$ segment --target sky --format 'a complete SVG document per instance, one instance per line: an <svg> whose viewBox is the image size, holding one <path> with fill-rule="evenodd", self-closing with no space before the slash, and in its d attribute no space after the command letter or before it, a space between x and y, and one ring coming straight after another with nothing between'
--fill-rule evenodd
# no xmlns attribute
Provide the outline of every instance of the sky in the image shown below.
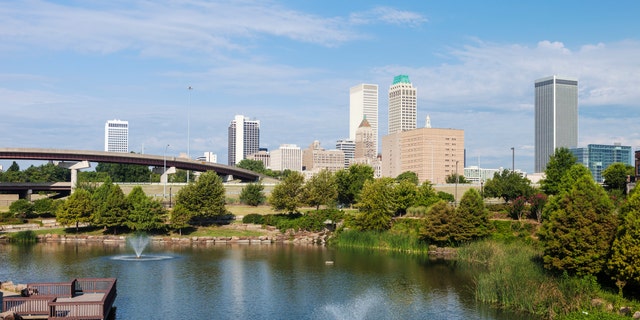
<svg viewBox="0 0 640 320"><path fill-rule="evenodd" d="M387 133L388 89L396 75L407 74L418 91L418 127L423 127L429 114L432 127L464 129L467 164L490 168L510 168L513 154L516 168L533 173L534 159L534 80L553 75L573 77L579 80L579 145L619 143L640 148L640 48L640 2L634 0L606 1L343 1L327 0L319 1L99 0L57 1L38 0L0 1L0 147L103 150L105 121L117 119L129 121L129 151L173 157L188 151L193 158L210 151L217 154L219 163L227 164L228 125L237 113L261 122L261 148L276 149L282 144L296 144L304 149L317 139L325 149L334 149L336 140L349 137L349 88L360 83L379 84L379 133ZM0 160L6 170L12 160Z"/></svg>

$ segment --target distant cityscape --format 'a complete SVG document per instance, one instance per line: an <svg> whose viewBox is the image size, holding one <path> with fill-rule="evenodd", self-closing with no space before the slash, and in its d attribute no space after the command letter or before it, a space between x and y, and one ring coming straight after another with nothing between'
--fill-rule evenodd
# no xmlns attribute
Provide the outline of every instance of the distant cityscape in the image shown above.
<svg viewBox="0 0 640 320"><path fill-rule="evenodd" d="M282 144L276 149L270 150L260 147L260 121L241 115L236 115L231 121L228 128L228 165L236 165L244 159L261 161L267 169L278 171L287 170L298 171L309 177L324 169L334 172L347 168L354 164L369 164L374 170L375 177L395 177L406 171L414 172L421 183L427 181L436 184L446 183L446 177L455 174L463 175L470 183L482 183L505 168L483 168L469 164L466 157L464 129L450 128L432 128L430 116L426 114L424 127L418 127L417 102L417 89L411 83L408 75L397 75L388 90L388 132L380 137L378 119L379 105L378 100L379 88L377 84L359 84L350 88L349 113L349 137L339 139L329 148L323 147L320 141L312 141L305 150L294 144ZM596 182L603 183L602 171L613 163L618 162L633 166L633 151L631 146L624 146L613 141L611 145L589 144L585 147L578 147L578 79L554 76L534 80L535 100L535 172L529 174L516 169L514 162L510 169L525 175L534 183L541 179L550 156L560 147L568 148L576 157L577 161L588 168ZM128 152L128 120L108 120L105 125L105 141L104 150L110 152ZM217 154L206 152L196 160L217 163ZM181 157L190 157L184 153Z"/></svg>

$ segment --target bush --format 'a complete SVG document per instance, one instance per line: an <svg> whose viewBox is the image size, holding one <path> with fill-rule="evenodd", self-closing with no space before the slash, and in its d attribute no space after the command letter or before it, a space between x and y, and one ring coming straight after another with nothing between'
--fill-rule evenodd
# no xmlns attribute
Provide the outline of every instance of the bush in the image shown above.
<svg viewBox="0 0 640 320"><path fill-rule="evenodd" d="M423 206L418 206L416 207L409 207L407 210L406 216L411 217L424 217L426 214L428 208Z"/></svg>
<svg viewBox="0 0 640 320"><path fill-rule="evenodd" d="M325 210L311 211L304 214L299 213L277 214L266 215L262 216L263 220L263 224L267 225L274 226L283 232L289 229L292 229L296 231L302 230L316 232L321 231L325 229L324 221L329 220L337 222L344 218L344 212L336 209L323 209Z"/></svg>
<svg viewBox="0 0 640 320"><path fill-rule="evenodd" d="M36 233L30 230L25 230L27 231L23 231L17 232L15 233L10 236L10 240L11 242L22 243L33 243L37 242L37 237Z"/></svg>
<svg viewBox="0 0 640 320"><path fill-rule="evenodd" d="M262 224L264 223L264 219L262 215L254 213L255 214L249 214L243 217L242 222L245 223L258 224Z"/></svg>

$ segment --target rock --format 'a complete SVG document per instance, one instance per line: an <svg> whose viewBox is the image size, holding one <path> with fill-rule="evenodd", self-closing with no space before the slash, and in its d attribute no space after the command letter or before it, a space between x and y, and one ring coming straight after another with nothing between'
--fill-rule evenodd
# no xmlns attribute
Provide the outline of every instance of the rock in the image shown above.
<svg viewBox="0 0 640 320"><path fill-rule="evenodd" d="M591 300L591 304L593 307L600 308L603 306L604 306L605 302L604 300L597 298L595 298Z"/></svg>
<svg viewBox="0 0 640 320"><path fill-rule="evenodd" d="M619 314L626 316L627 316L631 313L631 309L628 307L621 307L619 310Z"/></svg>
<svg viewBox="0 0 640 320"><path fill-rule="evenodd" d="M640 319L640 311L636 311L633 315L632 318L635 319Z"/></svg>
<svg viewBox="0 0 640 320"><path fill-rule="evenodd" d="M0 313L0 320L18 320L23 318L11 311L8 311Z"/></svg>

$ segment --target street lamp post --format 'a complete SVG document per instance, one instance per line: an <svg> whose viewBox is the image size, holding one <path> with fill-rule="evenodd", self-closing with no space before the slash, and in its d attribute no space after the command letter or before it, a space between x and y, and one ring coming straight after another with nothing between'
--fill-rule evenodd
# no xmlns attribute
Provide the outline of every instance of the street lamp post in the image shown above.
<svg viewBox="0 0 640 320"><path fill-rule="evenodd" d="M456 162L456 169L455 173L456 175L455 192L455 198L454 205L457 206L458 193L457 191L459 179L458 172L458 165L459 161L457 159Z"/></svg>
<svg viewBox="0 0 640 320"><path fill-rule="evenodd" d="M515 151L514 147L511 147L512 155L512 172L515 172Z"/></svg>
<svg viewBox="0 0 640 320"><path fill-rule="evenodd" d="M163 156L163 172L162 176L164 177L164 182L163 180L164 185L163 186L163 200L166 196L166 187L167 181L166 170L166 156L167 150L170 145L168 143L165 147L164 153Z"/></svg>
<svg viewBox="0 0 640 320"><path fill-rule="evenodd" d="M191 102L191 92L193 88L190 85L188 88L189 94L188 98L187 115L187 142L187 157L190 161L190 112L189 113ZM189 182L189 170L187 170L187 175L186 179L187 185Z"/></svg>

